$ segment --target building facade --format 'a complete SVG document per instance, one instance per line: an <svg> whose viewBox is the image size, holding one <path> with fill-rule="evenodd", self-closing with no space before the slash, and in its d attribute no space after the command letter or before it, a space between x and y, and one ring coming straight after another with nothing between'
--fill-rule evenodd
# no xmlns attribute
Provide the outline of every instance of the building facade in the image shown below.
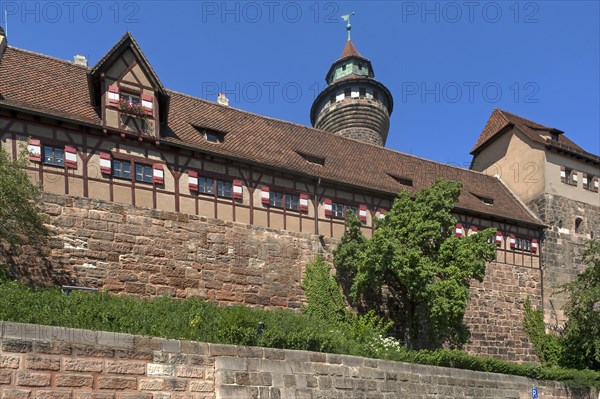
<svg viewBox="0 0 600 399"><path fill-rule="evenodd" d="M449 166L384 148L394 101L384 84L375 80L371 62L360 55L350 40L327 74L328 85L311 107L312 128L227 107L226 101L211 102L165 89L133 37L127 32L93 68L8 46L2 33L0 45L0 135L3 148L16 157L20 146L27 146L29 154L28 174L46 191L45 211L53 220L55 236L44 259L21 260L23 279L56 281L136 295L202 296L225 303L297 308L305 301L300 285L304 266L317 252L329 260L337 239L343 234L345 213L355 212L363 224L363 234L370 236L400 190L416 191L430 186L437 177L462 181L463 189L455 209L457 235L468 235L489 227L496 227L497 260L489 264L484 282L474 284L467 319L473 335L472 352L513 360L535 360L535 354L522 329L523 303L528 296L537 305L547 304L540 261L545 252L543 220L528 209L520 191L486 173Z"/></svg>
<svg viewBox="0 0 600 399"><path fill-rule="evenodd" d="M558 293L560 286L572 281L585 267L581 259L587 240L598 237L600 233L600 197L599 193L600 157L581 148L566 136L563 131L531 121L501 110L495 109L472 151L473 157L471 168L492 175L502 176L502 180L540 219L546 226L542 243L542 262L545 320L551 328L561 329L566 320L563 309L567 298L564 294Z"/></svg>

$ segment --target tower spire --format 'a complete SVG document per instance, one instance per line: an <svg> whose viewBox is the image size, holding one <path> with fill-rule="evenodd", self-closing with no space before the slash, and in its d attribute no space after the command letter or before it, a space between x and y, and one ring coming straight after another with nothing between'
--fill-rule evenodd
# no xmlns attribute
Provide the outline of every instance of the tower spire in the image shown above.
<svg viewBox="0 0 600 399"><path fill-rule="evenodd" d="M347 31L347 41L351 41L351 29L352 27L350 21L350 17L356 14L353 11L351 14L347 14L342 16L341 18L345 21L347 21L346 29Z"/></svg>
<svg viewBox="0 0 600 399"><path fill-rule="evenodd" d="M354 13L341 16L347 23L346 28L348 36L341 55L338 60L334 61L326 75L326 81L328 85L315 99L311 108L310 117L312 125L316 128L336 133L344 137L381 146L385 145L389 129L390 118L393 108L393 98L388 89L381 83L375 80L373 68L370 61L359 53L354 46L350 36L351 28L350 18Z"/></svg>

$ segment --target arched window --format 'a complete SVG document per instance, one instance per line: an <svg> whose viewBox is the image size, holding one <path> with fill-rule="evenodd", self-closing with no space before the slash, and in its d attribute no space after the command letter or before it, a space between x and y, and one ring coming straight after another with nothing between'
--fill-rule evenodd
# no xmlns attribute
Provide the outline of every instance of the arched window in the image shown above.
<svg viewBox="0 0 600 399"><path fill-rule="evenodd" d="M583 220L581 217L577 217L575 220L575 232L576 234L580 234L582 232L582 228Z"/></svg>

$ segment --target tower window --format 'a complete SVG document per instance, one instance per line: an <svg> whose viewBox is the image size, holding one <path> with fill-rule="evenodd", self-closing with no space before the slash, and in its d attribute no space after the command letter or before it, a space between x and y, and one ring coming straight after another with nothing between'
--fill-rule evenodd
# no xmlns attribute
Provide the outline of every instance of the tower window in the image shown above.
<svg viewBox="0 0 600 399"><path fill-rule="evenodd" d="M575 220L575 233L577 234L581 233L582 228L583 220L581 217L577 217Z"/></svg>
<svg viewBox="0 0 600 399"><path fill-rule="evenodd" d="M366 96L366 89L364 88L359 88L359 97L361 98L365 98Z"/></svg>
<svg viewBox="0 0 600 399"><path fill-rule="evenodd" d="M373 97L375 100L379 100L379 93L377 91L373 91Z"/></svg>
<svg viewBox="0 0 600 399"><path fill-rule="evenodd" d="M330 103L333 104L336 102L336 97L335 95L331 95L330 98Z"/></svg>
<svg viewBox="0 0 600 399"><path fill-rule="evenodd" d="M345 98L347 98L351 97L351 88L345 88L344 90L344 94Z"/></svg>

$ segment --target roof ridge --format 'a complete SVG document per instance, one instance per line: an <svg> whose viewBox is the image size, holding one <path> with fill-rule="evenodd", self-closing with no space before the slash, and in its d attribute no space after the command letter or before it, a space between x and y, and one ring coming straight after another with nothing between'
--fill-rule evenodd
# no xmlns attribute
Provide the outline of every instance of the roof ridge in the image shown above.
<svg viewBox="0 0 600 399"><path fill-rule="evenodd" d="M334 137L338 140L345 140L353 142L359 145L366 145L376 147L380 150L384 150L427 162L433 164L443 165L447 167L453 168L468 172L491 177L481 172L425 158L412 154L374 144L352 139L330 131L319 129L298 123L270 116L263 115L250 111L228 106L227 107L211 101L185 93L166 88L167 92L183 96L196 101L200 101L213 106L225 107L234 111L273 121L314 131ZM14 50L63 63L63 64L81 69L91 70L91 68L75 64L70 61L39 53L23 49L17 48L13 46L7 46Z"/></svg>
<svg viewBox="0 0 600 399"><path fill-rule="evenodd" d="M182 96L187 97L193 100L197 100L203 102L212 106L224 107L224 109L229 109L247 114L261 118L268 119L276 122L280 122L286 124L300 127L306 129L317 131L331 135L337 137L354 141L358 142L360 141L349 139L333 132L328 131L312 127L295 122L290 121L270 116L263 115L258 113L226 105L219 104L215 102L203 98L192 96L194 95L179 92L175 90L170 89L166 89L168 92L177 94ZM371 144L369 143L360 142L363 144Z"/></svg>
<svg viewBox="0 0 600 399"><path fill-rule="evenodd" d="M504 119L508 122L510 122L510 118L508 118L506 114L513 117L517 118L527 123L531 123L532 125L541 126L544 128L551 129L557 129L534 121L530 119L525 118L519 115L497 108L496 108L502 115ZM530 128L534 128L535 127L525 125Z"/></svg>
<svg viewBox="0 0 600 399"><path fill-rule="evenodd" d="M429 159L390 148L385 147L375 144L349 138L333 132L312 127L298 123L274 117L262 115L257 113L229 106L222 105L211 101L188 94L179 92L175 90L167 89L167 92L173 93L195 100L203 102L212 106L225 107L225 109L230 109L236 112L240 112L261 118L267 119L285 124L299 127L321 133L324 133L343 141L349 141L363 145L375 147L379 150L384 150L427 162L433 164L441 165L467 172L493 178L485 173L454 165Z"/></svg>
<svg viewBox="0 0 600 399"><path fill-rule="evenodd" d="M20 48L14 46L8 45L7 47L15 51L21 52L48 59L55 61L74 67L87 70L88 71L92 69L88 66L85 66L77 64L68 60L66 60L49 55L36 52Z"/></svg>

